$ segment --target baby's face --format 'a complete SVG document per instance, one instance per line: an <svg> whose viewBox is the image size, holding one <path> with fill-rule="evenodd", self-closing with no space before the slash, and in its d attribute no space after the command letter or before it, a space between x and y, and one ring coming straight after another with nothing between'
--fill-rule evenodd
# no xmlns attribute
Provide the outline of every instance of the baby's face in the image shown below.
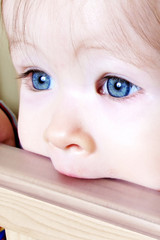
<svg viewBox="0 0 160 240"><path fill-rule="evenodd" d="M19 134L21 143L24 149L50 157L54 166L59 172L71 176L83 178L116 178L126 180L160 190L160 55L138 32L136 28L125 14L129 1L108 1L96 0L72 1L64 0L28 1L22 0L20 6L17 0L10 1L6 0L4 6L4 17L10 40L10 48L14 64L18 74L22 77L21 84L19 122ZM14 12L16 19L16 26L13 21L12 12Z"/></svg>

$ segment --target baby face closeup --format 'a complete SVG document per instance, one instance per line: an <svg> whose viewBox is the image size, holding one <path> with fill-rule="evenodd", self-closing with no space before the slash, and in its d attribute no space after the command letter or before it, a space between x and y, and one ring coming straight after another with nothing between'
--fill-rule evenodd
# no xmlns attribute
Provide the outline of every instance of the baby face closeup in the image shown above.
<svg viewBox="0 0 160 240"><path fill-rule="evenodd" d="M5 0L3 4L4 19L9 39L10 49L14 65L21 80L20 101L19 122L18 127L21 144L24 149L49 157L57 170L65 175L81 178L112 178L121 179L156 189L160 189L160 54L159 44L160 35L159 24L156 18L158 14L160 1L154 0L150 1L92 0L77 0L73 1L63 0L48 0L44 1L36 0Z"/></svg>

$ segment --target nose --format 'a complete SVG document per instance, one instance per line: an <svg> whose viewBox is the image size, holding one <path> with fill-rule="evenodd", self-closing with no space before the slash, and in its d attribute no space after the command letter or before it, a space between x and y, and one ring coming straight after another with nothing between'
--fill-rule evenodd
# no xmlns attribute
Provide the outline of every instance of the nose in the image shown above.
<svg viewBox="0 0 160 240"><path fill-rule="evenodd" d="M77 118L76 119L75 114L72 113L70 116L54 116L46 130L45 134L45 138L47 142L51 144L53 146L62 150L63 151L67 151L72 150L72 153L83 153L90 154L94 152L96 147L95 142L91 134L84 129L81 125Z"/></svg>

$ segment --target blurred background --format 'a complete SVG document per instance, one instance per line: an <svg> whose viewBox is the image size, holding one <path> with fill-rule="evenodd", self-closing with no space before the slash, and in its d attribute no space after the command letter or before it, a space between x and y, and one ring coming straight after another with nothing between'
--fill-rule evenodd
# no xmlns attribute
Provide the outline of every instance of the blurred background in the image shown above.
<svg viewBox="0 0 160 240"><path fill-rule="evenodd" d="M13 66L11 60L9 53L7 37L6 36L4 27L2 23L2 19L0 14L0 99L4 101L7 106L17 115L18 113L19 94L18 91L18 81L16 78L16 74Z"/></svg>

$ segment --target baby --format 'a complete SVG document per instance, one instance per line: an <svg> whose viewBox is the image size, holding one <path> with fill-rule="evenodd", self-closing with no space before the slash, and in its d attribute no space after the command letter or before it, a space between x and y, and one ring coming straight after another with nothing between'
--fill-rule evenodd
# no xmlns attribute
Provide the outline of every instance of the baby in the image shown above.
<svg viewBox="0 0 160 240"><path fill-rule="evenodd" d="M19 121L18 126L19 135L22 146L25 149L51 158L54 166L60 173L79 178L111 178L122 179L155 189L160 190L160 0L44 0L3 0L2 6L4 20L9 40L11 56L16 70L21 80Z"/></svg>

